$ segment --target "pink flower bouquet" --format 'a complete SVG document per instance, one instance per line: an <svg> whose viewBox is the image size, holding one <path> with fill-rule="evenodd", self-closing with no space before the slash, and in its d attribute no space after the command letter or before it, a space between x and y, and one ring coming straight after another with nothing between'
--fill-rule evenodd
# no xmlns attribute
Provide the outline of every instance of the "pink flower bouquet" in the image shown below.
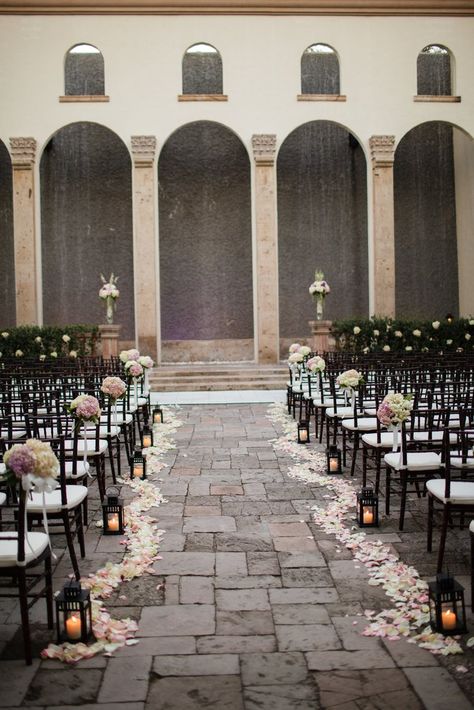
<svg viewBox="0 0 474 710"><path fill-rule="evenodd" d="M404 395L400 393L393 393L387 395L379 406L377 412L377 416L382 425L389 427L395 427L397 426L410 417L410 413L413 408L412 395Z"/></svg>
<svg viewBox="0 0 474 710"><path fill-rule="evenodd" d="M104 379L101 386L101 391L105 394L111 398L114 402L124 396L127 388L126 384L123 380L118 377L109 376Z"/></svg>
<svg viewBox="0 0 474 710"><path fill-rule="evenodd" d="M125 365L125 369L128 377L131 378L138 379L143 376L144 370L141 364L133 360L129 360Z"/></svg>
<svg viewBox="0 0 474 710"><path fill-rule="evenodd" d="M93 395L80 395L69 403L68 412L71 414L77 419L83 422L89 422L98 423L100 420L101 411L99 402Z"/></svg>
<svg viewBox="0 0 474 710"><path fill-rule="evenodd" d="M53 488L55 485L54 480L59 476L59 463L51 447L48 443L35 439L29 439L23 444L16 444L4 454L3 459L6 469L3 479L11 485L20 481L24 490L28 490L34 485L35 479L51 479Z"/></svg>

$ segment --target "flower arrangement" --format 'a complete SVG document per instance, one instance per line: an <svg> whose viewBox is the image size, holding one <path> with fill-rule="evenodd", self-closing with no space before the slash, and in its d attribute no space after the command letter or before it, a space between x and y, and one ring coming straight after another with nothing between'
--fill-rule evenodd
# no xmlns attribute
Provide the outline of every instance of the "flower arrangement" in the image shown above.
<svg viewBox="0 0 474 710"><path fill-rule="evenodd" d="M101 411L100 405L98 401L94 396L82 394L84 395L80 395L70 402L69 406L67 406L67 411L71 414L78 420L82 422L91 422L96 424L100 421Z"/></svg>
<svg viewBox="0 0 474 710"><path fill-rule="evenodd" d="M322 320L324 300L327 294L329 294L331 290L329 284L324 278L324 274L321 270L316 270L315 275L315 280L309 287L309 291L316 303L316 314L317 320Z"/></svg>
<svg viewBox="0 0 474 710"><path fill-rule="evenodd" d="M114 402L118 399L122 398L126 392L127 386L125 382L119 377L109 376L104 379L101 386L101 391L108 396Z"/></svg>
<svg viewBox="0 0 474 710"><path fill-rule="evenodd" d="M55 488L60 469L58 460L49 444L36 439L29 439L23 444L16 444L3 455L3 460L6 470L2 477L5 482L12 486L20 482L23 490L27 491L34 487L43 490L51 490Z"/></svg>
<svg viewBox="0 0 474 710"><path fill-rule="evenodd" d="M289 348L289 353L291 354L299 351L301 347L302 346L298 343L293 343Z"/></svg>
<svg viewBox="0 0 474 710"><path fill-rule="evenodd" d="M98 339L98 327L94 325L71 324L66 326L43 326L29 325L12 328L8 331L7 338L2 338L0 333L1 348L4 358L14 358L17 350L23 354L15 357L39 360L39 355L46 354L46 361L50 360L52 352L56 352L58 357L69 356L71 351L75 352L78 356L95 355L95 350Z"/></svg>
<svg viewBox="0 0 474 710"><path fill-rule="evenodd" d="M138 361L140 357L140 352L136 349L131 349L129 350L124 350L120 352L119 357L122 363L126 364L129 361Z"/></svg>
<svg viewBox="0 0 474 710"><path fill-rule="evenodd" d="M325 361L322 357L318 356L314 356L307 361L307 367L310 372L314 373L319 372L324 372L326 365Z"/></svg>
<svg viewBox="0 0 474 710"><path fill-rule="evenodd" d="M138 362L143 368L148 369L152 368L154 364L154 363L153 359L149 356L140 356L138 360Z"/></svg>
<svg viewBox="0 0 474 710"><path fill-rule="evenodd" d="M288 364L291 365L295 365L303 362L304 358L304 357L301 352L295 352L291 353L288 359Z"/></svg>
<svg viewBox="0 0 474 710"><path fill-rule="evenodd" d="M144 372L142 365L138 362L133 360L129 360L125 365L125 369L128 377L132 379L139 379L143 376Z"/></svg>
<svg viewBox="0 0 474 710"><path fill-rule="evenodd" d="M100 275L103 285L99 291L99 297L106 302L106 320L108 324L113 324L113 316L116 306L116 301L120 294L116 284L119 278L112 273L107 281L102 273Z"/></svg>
<svg viewBox="0 0 474 710"><path fill-rule="evenodd" d="M392 393L387 395L379 406L377 412L377 416L380 422L385 426L390 427L397 426L408 419L413 408L412 395L404 395L400 393Z"/></svg>
<svg viewBox="0 0 474 710"><path fill-rule="evenodd" d="M343 389L355 389L364 383L364 379L361 373L354 369L350 369L340 374L336 379L337 384Z"/></svg>

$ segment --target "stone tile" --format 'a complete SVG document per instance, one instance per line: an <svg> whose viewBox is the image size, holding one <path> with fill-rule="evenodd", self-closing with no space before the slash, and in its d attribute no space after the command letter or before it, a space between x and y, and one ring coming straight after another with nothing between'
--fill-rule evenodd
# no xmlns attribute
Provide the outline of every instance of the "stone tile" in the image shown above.
<svg viewBox="0 0 474 710"><path fill-rule="evenodd" d="M229 484L219 485L215 485L211 484L210 489L210 494L217 496L240 496L244 494L244 488L240 485L233 485Z"/></svg>
<svg viewBox="0 0 474 710"><path fill-rule="evenodd" d="M271 534L274 538L291 537L305 538L311 536L311 532L306 523L296 522L289 522L287 523L269 523L269 529Z"/></svg>
<svg viewBox="0 0 474 710"><path fill-rule="evenodd" d="M270 611L236 611L218 610L216 613L217 635L228 636L234 635L241 636L245 635L254 636L255 634L264 635L274 634L274 628L272 616Z"/></svg>
<svg viewBox="0 0 474 710"><path fill-rule="evenodd" d="M171 470L171 476L182 476L184 477L199 476L202 470L198 467L180 467L174 466Z"/></svg>
<svg viewBox="0 0 474 710"><path fill-rule="evenodd" d="M81 710L97 710L98 706L102 710L117 710L117 706L122 710L144 710L144 702L128 702L120 703L119 707L115 702L113 703L104 703L99 706L95 703L91 704L81 704L80 706ZM77 710L78 705L61 705L59 706L54 706L54 710ZM29 706L29 710L33 710L34 709Z"/></svg>
<svg viewBox="0 0 474 710"><path fill-rule="evenodd" d="M256 516L267 515L271 513L271 508L267 501L257 501L253 500L249 501L240 500L236 501L232 498L232 502L222 502L222 509L224 514L234 516Z"/></svg>
<svg viewBox="0 0 474 710"><path fill-rule="evenodd" d="M301 485L283 484L285 485L274 483L266 483L266 487L267 495L269 500L288 500L306 498L310 498L312 497L307 486ZM274 533L277 535L282 535L282 533ZM271 474L271 470L266 473ZM275 470L275 476L277 473Z"/></svg>
<svg viewBox="0 0 474 710"><path fill-rule="evenodd" d="M2 682L2 688L0 694L0 707L16 706L21 704L32 681L39 668L40 664L39 660L34 659L32 665L26 666L24 660L15 660L1 661L0 667L1 671L1 676L3 680L8 678L8 682ZM42 687L40 683L39 687Z"/></svg>
<svg viewBox="0 0 474 710"><path fill-rule="evenodd" d="M302 653L292 652L294 653L250 654L241 654L242 681L244 685L257 685L292 684L301 683L305 681L307 677L307 669L305 660Z"/></svg>
<svg viewBox="0 0 474 710"><path fill-rule="evenodd" d="M396 642L393 642L383 639L381 641L383 645L399 667L437 666L439 665L435 656L429 651L421 648L415 644L408 643L405 639L401 639Z"/></svg>
<svg viewBox="0 0 474 710"><path fill-rule="evenodd" d="M257 610L270 610L270 605L268 599L268 591L264 589L224 590L219 588L216 592L216 605L218 609L223 610L235 611L244 610L248 611Z"/></svg>
<svg viewBox="0 0 474 710"><path fill-rule="evenodd" d="M44 705L56 705L63 704L66 698L71 705L94 702L97 696L102 678L102 670L96 669L82 669L74 667L69 667L58 670L39 670L30 684L24 701L26 705L37 705L39 697Z"/></svg>
<svg viewBox="0 0 474 710"><path fill-rule="evenodd" d="M325 604L338 601L338 595L335 587L333 587L315 589L307 588L269 589L270 604L303 604L307 603L314 604Z"/></svg>
<svg viewBox="0 0 474 710"><path fill-rule="evenodd" d="M244 710L242 695L241 683L239 677L231 676L170 677L162 678L157 678L150 684L150 690L146 705L147 710L169 710L174 707L180 710L200 710L213 707L219 710Z"/></svg>
<svg viewBox="0 0 474 710"><path fill-rule="evenodd" d="M215 515L217 516L212 516L189 518L185 519L183 530L184 533L202 532L232 532L236 531L236 526L234 518L227 516Z"/></svg>
<svg viewBox="0 0 474 710"><path fill-rule="evenodd" d="M246 577L242 576L215 577L215 586L219 589L267 589L281 587L281 580L279 576L261 575L251 575Z"/></svg>
<svg viewBox="0 0 474 710"><path fill-rule="evenodd" d="M198 653L239 653L269 653L277 651L276 638L272 635L261 635L257 636L210 636L197 639L197 647Z"/></svg>
<svg viewBox="0 0 474 710"><path fill-rule="evenodd" d="M274 546L276 551L283 552L306 551L313 551L317 550L316 543L312 537L293 537L274 537ZM322 563L324 565L324 559Z"/></svg>
<svg viewBox="0 0 474 710"><path fill-rule="evenodd" d="M215 633L215 607L210 605L180 604L182 605L168 605L160 607L144 607L139 624L138 636L173 636L207 635Z"/></svg>
<svg viewBox="0 0 474 710"><path fill-rule="evenodd" d="M343 647L347 650L353 650L377 648L380 646L379 638L375 637L368 637L362 635L363 630L368 626L368 622L365 617L355 616L347 617L333 617L332 621L342 641Z"/></svg>
<svg viewBox="0 0 474 710"><path fill-rule="evenodd" d="M332 671L315 673L314 677L318 686L321 706L327 708L334 706L353 708L363 707L384 708L392 710L420 710L423 706L410 688L401 670L395 669L371 669L359 671Z"/></svg>
<svg viewBox="0 0 474 710"><path fill-rule="evenodd" d="M188 482L181 480L167 480L160 483L159 489L165 497L178 495L181 496L186 496L188 489Z"/></svg>
<svg viewBox="0 0 474 710"><path fill-rule="evenodd" d="M221 533L216 535L216 543L218 551L246 551L273 551L272 539L268 536L263 536L256 533L239 533L233 534Z"/></svg>
<svg viewBox="0 0 474 710"><path fill-rule="evenodd" d="M200 517L221 516L221 511L220 506L216 505L212 506L186 505L184 512L185 517ZM188 521L184 521L185 523Z"/></svg>
<svg viewBox="0 0 474 710"><path fill-rule="evenodd" d="M317 650L321 651L341 649L341 644L332 624L316 624L294 625L277 625L275 621L275 632L277 637L278 647L280 651L306 651Z"/></svg>
<svg viewBox="0 0 474 710"><path fill-rule="evenodd" d="M219 655L215 654L202 654L193 656L187 655L183 656L177 655L161 656L155 659L153 665L153 671L160 676L202 676L235 675L239 674L239 656L235 654L223 654Z"/></svg>
<svg viewBox="0 0 474 710"><path fill-rule="evenodd" d="M245 493L245 495L250 497L257 496L255 495L262 496L260 495L266 496L266 491L265 486L261 483L247 483L243 486Z"/></svg>
<svg viewBox="0 0 474 710"><path fill-rule="evenodd" d="M338 670L336 671L351 670L360 670L376 668L388 668L395 667L394 662L387 652L382 649L379 644L379 648L365 649L363 653L355 651L335 650L336 651L327 650L325 651L309 652L306 655L309 670L323 671Z"/></svg>
<svg viewBox="0 0 474 710"><path fill-rule="evenodd" d="M342 545L338 543L333 540L328 540L318 540L317 545L319 549L322 553L326 560L352 560L353 556L350 550L348 550Z"/></svg>
<svg viewBox="0 0 474 710"><path fill-rule="evenodd" d="M123 658L122 657L110 658L104 675L98 698L98 703L132 701L138 701L145 700L148 692L148 686L150 670L153 658L144 656Z"/></svg>
<svg viewBox="0 0 474 710"><path fill-rule="evenodd" d="M179 601L183 604L214 604L214 583L212 578L208 577L202 577L194 576L188 577L184 576L180 578L179 589Z"/></svg>
<svg viewBox="0 0 474 710"><path fill-rule="evenodd" d="M246 687L244 691L245 709L248 710L314 710L319 707L316 689L310 684L299 683L288 685L289 684L273 685L251 686Z"/></svg>
<svg viewBox="0 0 474 710"><path fill-rule="evenodd" d="M173 533L166 533L163 537L160 543L160 552L175 551L179 552L183 551L186 539L184 535Z"/></svg>
<svg viewBox="0 0 474 710"><path fill-rule="evenodd" d="M213 551L214 547L214 535L211 533L193 533L186 535L185 547L185 551L190 552L197 551L202 552L209 551Z"/></svg>
<svg viewBox="0 0 474 710"><path fill-rule="evenodd" d="M183 516L184 502L174 502L168 501L161 506L161 511L164 515L175 516Z"/></svg>
<svg viewBox="0 0 474 710"><path fill-rule="evenodd" d="M306 604L292 604L272 605L272 611L275 624L288 624L292 625L301 624L330 624L331 620L325 606L317 604Z"/></svg>
<svg viewBox="0 0 474 710"><path fill-rule="evenodd" d="M274 552L247 552L247 560L248 574L253 575L257 574L258 575L262 574L269 575L280 575L280 567L277 554Z"/></svg>
<svg viewBox="0 0 474 710"><path fill-rule="evenodd" d="M141 656L173 655L196 654L196 639L192 636L168 637L143 637L139 639L139 643L131 646L125 646L120 649L120 657Z"/></svg>
<svg viewBox="0 0 474 710"><path fill-rule="evenodd" d="M156 562L153 567L159 575L197 575L202 576L213 575L215 571L215 557L214 553L206 552L169 552L163 555L163 559Z"/></svg>
<svg viewBox="0 0 474 710"><path fill-rule="evenodd" d="M159 524L160 528L166 532L171 533L181 533L183 525L183 518L181 517L164 516L157 512L155 516L151 510L147 513L153 517L159 517Z"/></svg>
<svg viewBox="0 0 474 710"><path fill-rule="evenodd" d="M245 552L216 552L216 575L223 577L229 575L240 575L247 576L247 562Z"/></svg>
<svg viewBox="0 0 474 710"><path fill-rule="evenodd" d="M294 552L281 552L278 554L279 562L281 569L298 568L325 567L326 564L322 555L317 551L301 552L302 553ZM295 538L286 538L289 539L297 539Z"/></svg>
<svg viewBox="0 0 474 710"><path fill-rule="evenodd" d="M328 569L316 568L290 568L288 569L282 569L282 582L284 587L327 587L334 583Z"/></svg>
<svg viewBox="0 0 474 710"><path fill-rule="evenodd" d="M209 495L210 483L208 480L203 480L196 479L194 480L190 480L188 487L188 494L191 496Z"/></svg>
<svg viewBox="0 0 474 710"><path fill-rule="evenodd" d="M445 668L419 668L403 668L404 672L425 707L431 710L445 710L447 702L450 708L454 708L457 710L472 710L472 705L462 692L454 679Z"/></svg>

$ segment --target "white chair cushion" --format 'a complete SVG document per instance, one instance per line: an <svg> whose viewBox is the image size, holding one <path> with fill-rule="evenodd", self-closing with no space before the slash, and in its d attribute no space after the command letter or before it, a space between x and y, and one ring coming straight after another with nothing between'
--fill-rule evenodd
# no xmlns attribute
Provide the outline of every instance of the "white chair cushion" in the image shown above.
<svg viewBox="0 0 474 710"><path fill-rule="evenodd" d="M370 417L375 417L377 414L377 409L370 407L366 407L368 406L364 405L364 410L366 415Z"/></svg>
<svg viewBox="0 0 474 710"><path fill-rule="evenodd" d="M87 457L92 456L96 456L100 455L106 451L108 447L108 443L107 440L101 439L99 441L99 449L95 451L95 448L91 445L96 442L91 439L87 439ZM85 451L83 439L78 439L78 448L77 450L78 456L83 456ZM65 440L65 449L70 451L73 447L73 440Z"/></svg>
<svg viewBox="0 0 474 710"><path fill-rule="evenodd" d="M73 475L73 461L67 461L65 465L65 472L66 478L71 479L77 479L82 478L89 473L90 467L87 461L85 463L83 459L78 459L76 463L76 473L77 474Z"/></svg>
<svg viewBox="0 0 474 710"><path fill-rule="evenodd" d="M120 428L115 426L112 423L109 430L106 423L100 423L99 428L99 436L102 437L109 435L113 437L117 437L120 433ZM87 439L95 439L96 430L95 425L92 427L86 427ZM80 435L83 436L83 430Z"/></svg>
<svg viewBox="0 0 474 710"><path fill-rule="evenodd" d="M462 456L453 456L451 453L450 462L451 466L455 468L470 469L474 468L474 456L468 456L465 462L462 461Z"/></svg>
<svg viewBox="0 0 474 710"><path fill-rule="evenodd" d="M472 520L470 524L469 529L470 533L474 534L474 520Z"/></svg>
<svg viewBox="0 0 474 710"><path fill-rule="evenodd" d="M6 469L6 468L5 464L1 463L0 464L0 475L3 475L5 473Z"/></svg>
<svg viewBox="0 0 474 710"><path fill-rule="evenodd" d="M413 434L413 440L420 442L426 442L430 441L428 431L418 431ZM431 441L438 442L443 442L443 431L433 431L431 435ZM456 434L450 434L450 443L454 444L457 440Z"/></svg>
<svg viewBox="0 0 474 710"><path fill-rule="evenodd" d="M362 437L362 441L371 447L376 448L392 448L393 444L393 432L387 432L385 431L380 433L380 442L377 442L377 433L372 433L364 434Z"/></svg>
<svg viewBox="0 0 474 710"><path fill-rule="evenodd" d="M66 485L66 491L67 503L65 507L70 510L78 506L86 497L88 493L87 487L80 485ZM45 509L47 513L59 513L63 508L61 501L61 490L58 488L50 493L45 493ZM43 509L43 494L33 492L31 499L27 499L27 513L41 513Z"/></svg>
<svg viewBox="0 0 474 710"><path fill-rule="evenodd" d="M0 567L12 567L17 565L17 550L18 544L17 537L17 533L13 532L0 532ZM25 539L25 560L27 565L32 562L41 555L48 546L48 538L45 533L37 532L28 532L28 543ZM15 539L6 540L6 537L14 537Z"/></svg>
<svg viewBox="0 0 474 710"><path fill-rule="evenodd" d="M353 408L349 406L345 407L338 407L337 414L332 406L326 410L326 416L332 418L336 417L343 418L353 418Z"/></svg>
<svg viewBox="0 0 474 710"><path fill-rule="evenodd" d="M128 413L126 413L124 418L122 414L118 414L117 417L117 425L121 427L124 423L128 425L132 423L133 422L133 418L132 414Z"/></svg>
<svg viewBox="0 0 474 710"><path fill-rule="evenodd" d="M342 424L343 427L351 431L372 431L377 429L377 422L376 418L361 417L357 421L357 426L354 419L349 419L345 420Z"/></svg>
<svg viewBox="0 0 474 710"><path fill-rule="evenodd" d="M449 500L445 498L445 479L434 479L428 481L426 485L429 492L439 500L445 503L448 501L453 504L457 504L474 505L474 482L458 481L451 481L450 490L450 495Z"/></svg>
<svg viewBox="0 0 474 710"><path fill-rule="evenodd" d="M0 505L3 505L5 503L6 499L6 494L2 492L0 492Z"/></svg>
<svg viewBox="0 0 474 710"><path fill-rule="evenodd" d="M433 452L408 452L406 470L435 470L441 468L441 456ZM401 454L398 452L385 454L384 459L385 463L396 470L401 470L403 467L401 463Z"/></svg>

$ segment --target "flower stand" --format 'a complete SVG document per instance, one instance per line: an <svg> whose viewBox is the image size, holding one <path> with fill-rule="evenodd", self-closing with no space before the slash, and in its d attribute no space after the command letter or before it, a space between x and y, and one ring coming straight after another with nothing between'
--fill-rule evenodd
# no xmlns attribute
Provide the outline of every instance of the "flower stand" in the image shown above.
<svg viewBox="0 0 474 710"><path fill-rule="evenodd" d="M118 348L118 341L120 333L121 325L109 324L102 324L98 326L101 340L101 353L104 358L108 359L112 356L118 356L119 349Z"/></svg>
<svg viewBox="0 0 474 710"><path fill-rule="evenodd" d="M312 352L321 353L335 350L335 342L331 334L332 321L328 320L310 320L309 324L312 336L311 344Z"/></svg>

